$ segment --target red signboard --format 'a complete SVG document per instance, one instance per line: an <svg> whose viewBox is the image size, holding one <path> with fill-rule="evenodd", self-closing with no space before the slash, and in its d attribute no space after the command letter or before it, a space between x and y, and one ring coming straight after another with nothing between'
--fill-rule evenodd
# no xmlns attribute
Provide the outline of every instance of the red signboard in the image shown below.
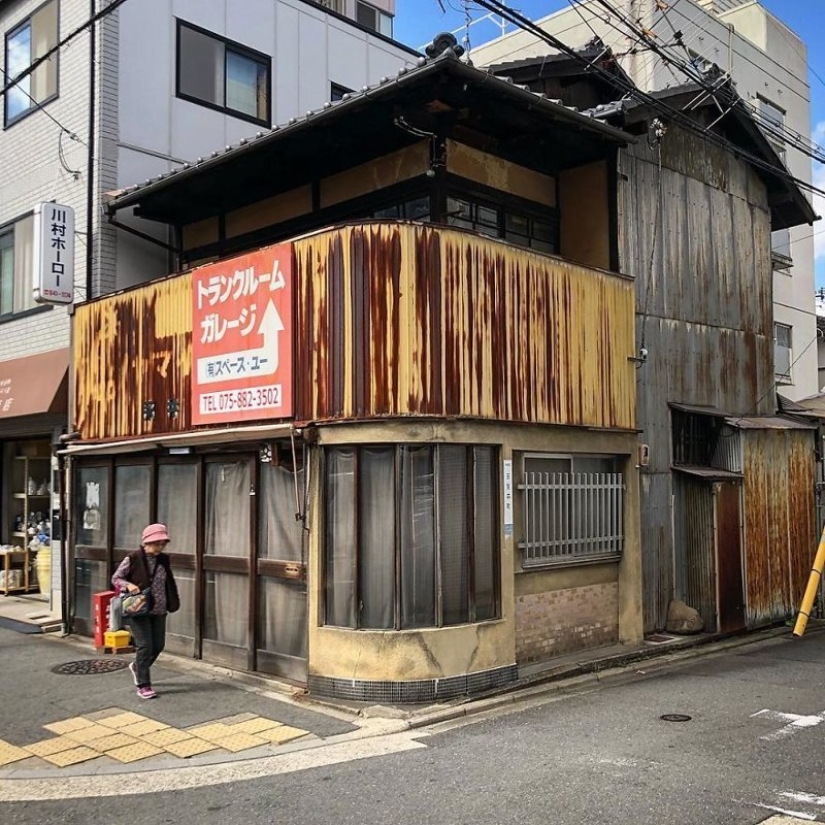
<svg viewBox="0 0 825 825"><path fill-rule="evenodd" d="M290 244L280 244L231 259L200 267L192 272L193 311L192 423L197 424L226 423L252 419L292 417L292 365L293 345L292 314L292 249Z"/></svg>

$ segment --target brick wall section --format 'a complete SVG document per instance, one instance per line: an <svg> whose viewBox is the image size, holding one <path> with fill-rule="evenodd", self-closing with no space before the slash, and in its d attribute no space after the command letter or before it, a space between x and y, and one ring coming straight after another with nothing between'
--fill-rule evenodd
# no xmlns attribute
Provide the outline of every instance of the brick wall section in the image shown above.
<svg viewBox="0 0 825 825"><path fill-rule="evenodd" d="M515 606L517 662L522 665L545 660L563 654L616 643L618 639L618 583L606 583L589 586L565 589L517 597Z"/></svg>

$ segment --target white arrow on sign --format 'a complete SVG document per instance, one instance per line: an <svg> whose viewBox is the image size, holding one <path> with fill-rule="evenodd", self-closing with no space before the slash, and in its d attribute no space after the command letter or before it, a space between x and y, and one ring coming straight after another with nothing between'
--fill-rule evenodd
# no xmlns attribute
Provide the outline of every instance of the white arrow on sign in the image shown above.
<svg viewBox="0 0 825 825"><path fill-rule="evenodd" d="M205 384L231 380L273 375L277 371L279 364L279 336L285 327L274 303L270 300L263 315L258 331L263 337L263 347L209 356L198 359L197 370L199 384ZM237 368L237 364L244 364L244 369Z"/></svg>

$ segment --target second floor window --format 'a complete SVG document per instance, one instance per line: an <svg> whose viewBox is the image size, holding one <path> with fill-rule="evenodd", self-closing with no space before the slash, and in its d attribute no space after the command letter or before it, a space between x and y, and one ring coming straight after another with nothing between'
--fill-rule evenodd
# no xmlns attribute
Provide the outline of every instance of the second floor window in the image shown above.
<svg viewBox="0 0 825 825"><path fill-rule="evenodd" d="M775 347L774 351L775 359L775 372L777 382L785 384L792 383L792 378L791 369L793 361L792 338L792 327L784 324L774 323L775 343Z"/></svg>
<svg viewBox="0 0 825 825"><path fill-rule="evenodd" d="M31 66L33 62L47 54L58 42L58 0L49 0L7 34L5 40L5 74L2 81L10 81ZM9 125L57 95L57 74L58 58L56 52L9 90L5 96L5 126Z"/></svg>
<svg viewBox="0 0 825 825"><path fill-rule="evenodd" d="M179 21L178 27L177 84L178 96L260 124L270 125L270 88L271 60L268 56Z"/></svg>
<svg viewBox="0 0 825 825"><path fill-rule="evenodd" d="M33 230L33 219L30 215L11 225L0 228L0 317L9 316L34 307L32 284Z"/></svg>
<svg viewBox="0 0 825 825"><path fill-rule="evenodd" d="M388 37L392 37L392 16L367 3L359 1L356 4L356 18L358 23L365 27Z"/></svg>

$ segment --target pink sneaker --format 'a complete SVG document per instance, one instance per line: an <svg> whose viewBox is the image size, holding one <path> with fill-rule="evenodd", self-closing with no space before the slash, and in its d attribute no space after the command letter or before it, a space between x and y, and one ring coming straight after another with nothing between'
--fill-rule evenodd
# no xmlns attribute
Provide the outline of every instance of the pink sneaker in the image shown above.
<svg viewBox="0 0 825 825"><path fill-rule="evenodd" d="M148 686L144 686L137 689L137 694L139 698L144 699L149 699L156 698L157 694L152 688Z"/></svg>

